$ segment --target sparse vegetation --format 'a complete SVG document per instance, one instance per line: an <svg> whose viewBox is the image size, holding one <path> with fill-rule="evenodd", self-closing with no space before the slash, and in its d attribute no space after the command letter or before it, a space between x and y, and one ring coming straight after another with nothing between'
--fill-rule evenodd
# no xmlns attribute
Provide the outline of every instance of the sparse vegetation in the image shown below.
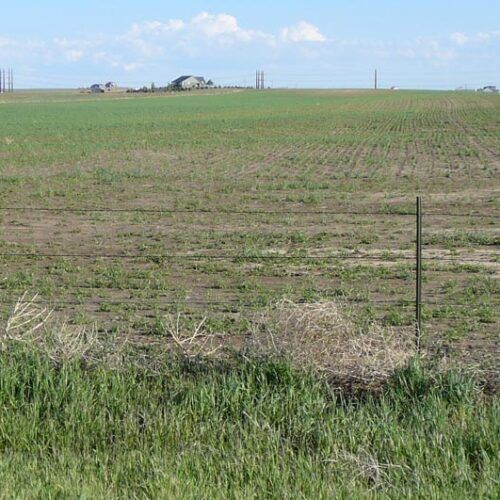
<svg viewBox="0 0 500 500"><path fill-rule="evenodd" d="M424 296L429 344L451 329L458 342L476 340L482 346L497 333L498 318L475 306L483 302L494 311L500 305L498 289L489 287L473 297L471 309L445 308L451 304L468 304L467 288L471 282L498 278L498 198L495 194L498 165L498 99L488 95L429 92L226 92L206 91L169 96L87 96L58 93L18 94L2 97L2 122L8 132L0 142L2 207L19 205L45 207L202 210L207 213L95 212L2 212L1 251L11 253L142 255L140 259L42 258L3 257L0 300L7 303L27 289L42 292L44 299L74 318L73 309L107 327L153 333L158 314L183 312L212 317L210 321L239 330L250 315L279 299L315 301L333 298L359 302L360 323L380 320L397 327L410 325L414 318L408 304L413 296L414 219L414 194L424 194L424 213L484 214L483 218L424 216L424 234L426 262ZM329 258L350 253L380 256L379 262ZM327 215L267 213L275 211L327 211ZM209 260L215 254L242 256L248 259ZM201 255L200 259L164 259L164 255ZM265 260L272 255L294 256L298 259ZM453 292L442 287L450 280L457 281ZM325 260L303 260L306 255L325 256ZM459 323L468 315L467 330ZM11 304L2 304L4 316ZM368 215L348 215L349 211Z"/></svg>
<svg viewBox="0 0 500 500"><path fill-rule="evenodd" d="M192 497L229 498L274 497L406 497L495 498L498 488L498 398L482 388L483 381L498 388L499 265L498 196L500 101L494 96L476 93L283 91L248 92L215 90L189 93L108 94L100 96L65 93L17 93L0 97L2 124L0 135L0 308L2 324L0 358L0 482L4 497ZM412 346L414 278L414 197L424 194L424 359L415 360ZM41 294L35 303L26 294L9 320L14 301L26 290ZM39 207L50 211L15 210L11 207ZM107 207L118 211L84 211Z"/></svg>

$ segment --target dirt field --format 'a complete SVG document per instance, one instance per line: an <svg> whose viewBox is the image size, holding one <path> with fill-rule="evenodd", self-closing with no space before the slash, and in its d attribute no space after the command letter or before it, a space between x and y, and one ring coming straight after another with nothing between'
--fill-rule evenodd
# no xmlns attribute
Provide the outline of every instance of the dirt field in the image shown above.
<svg viewBox="0 0 500 500"><path fill-rule="evenodd" d="M164 313L182 311L197 317L208 315L210 328L236 335L246 332L247 320L257 311L283 297L304 302L335 298L356 308L360 325L375 320L410 331L413 320L414 275L415 195L424 196L424 293L425 347L455 354L493 370L498 356L500 208L500 97L495 95L425 92L248 91L238 93L149 97L86 96L75 93L19 94L0 96L1 296L3 318L22 291L38 292L42 301L74 323L95 322L103 329L147 335L161 335ZM52 210L19 210L28 207Z"/></svg>

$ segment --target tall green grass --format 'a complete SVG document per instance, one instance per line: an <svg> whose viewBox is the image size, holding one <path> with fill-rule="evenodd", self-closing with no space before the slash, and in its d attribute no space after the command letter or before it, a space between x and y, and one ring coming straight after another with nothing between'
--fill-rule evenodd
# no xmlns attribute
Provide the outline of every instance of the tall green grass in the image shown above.
<svg viewBox="0 0 500 500"><path fill-rule="evenodd" d="M185 361L166 356L152 368L130 363L117 370L101 365L90 367L81 362L53 363L41 354L20 346L0 352L0 480L2 497L85 498L311 498L342 497L494 498L498 492L499 401L484 396L472 380L453 372L434 374L417 363L396 374L388 386L380 394L348 395L332 388L327 380L314 374L296 371L286 361L242 358L218 362Z"/></svg>

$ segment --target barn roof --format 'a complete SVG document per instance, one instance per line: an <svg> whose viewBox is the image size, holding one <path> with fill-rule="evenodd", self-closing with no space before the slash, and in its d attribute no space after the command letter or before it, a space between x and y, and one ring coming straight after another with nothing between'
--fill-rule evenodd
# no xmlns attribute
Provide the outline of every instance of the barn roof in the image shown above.
<svg viewBox="0 0 500 500"><path fill-rule="evenodd" d="M184 75L186 76L182 76L173 81L173 84L179 85L180 84L186 80L192 78L196 79L197 80L201 83L205 82L205 81L204 77L197 76L191 75Z"/></svg>

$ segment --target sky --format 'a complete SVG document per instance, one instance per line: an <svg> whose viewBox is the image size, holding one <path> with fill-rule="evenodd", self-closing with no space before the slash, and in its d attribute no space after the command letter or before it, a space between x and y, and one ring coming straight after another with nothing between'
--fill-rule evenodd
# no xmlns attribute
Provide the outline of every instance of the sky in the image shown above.
<svg viewBox="0 0 500 500"><path fill-rule="evenodd" d="M0 15L0 68L14 68L17 88L74 88L114 80L121 86L164 85L181 75L197 74L222 85L252 85L256 69L265 71L267 85L275 87L364 88L373 86L374 69L378 70L380 87L447 89L460 87L475 88L487 85L500 85L500 0L306 0L232 0L200 1L132 0L38 1L25 0L3 4Z"/></svg>

